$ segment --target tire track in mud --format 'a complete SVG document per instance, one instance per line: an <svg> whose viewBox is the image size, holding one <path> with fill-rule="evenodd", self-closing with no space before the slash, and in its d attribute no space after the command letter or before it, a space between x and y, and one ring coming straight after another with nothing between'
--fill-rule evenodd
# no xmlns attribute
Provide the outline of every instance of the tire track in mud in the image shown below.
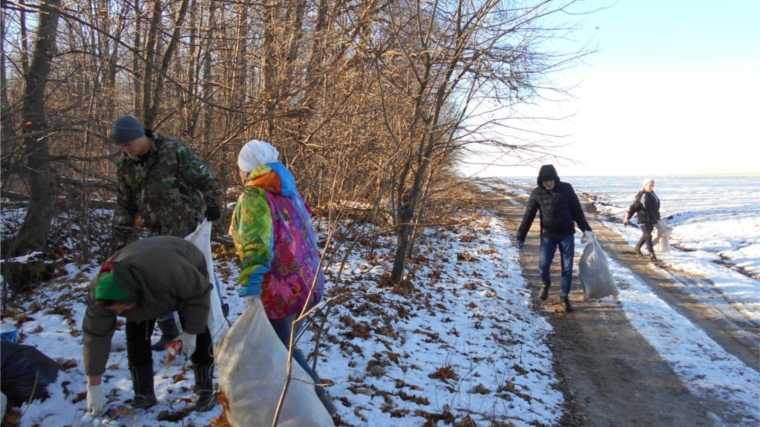
<svg viewBox="0 0 760 427"><path fill-rule="evenodd" d="M758 344L760 336L760 324L749 317L748 311L741 303L727 299L725 294L708 278L675 268L672 264L661 261L653 265L646 258L632 254L632 246L621 236L594 218L593 213L587 218L595 223L595 234L609 256L624 267L630 270L654 292L658 297L691 322L697 325L712 339L729 353L735 356L748 366L756 370L760 369L760 348Z"/></svg>
<svg viewBox="0 0 760 427"><path fill-rule="evenodd" d="M750 310L744 303L730 300L710 278L679 269L672 264L661 261L656 264L656 268L644 258L631 253L632 247L621 235L601 224L600 218L609 222L616 220L606 217L596 218L595 236L602 227L605 238L603 245L608 256L613 257L619 264L635 273L639 279L647 284L657 296L666 302L680 314L701 328L707 335L727 351L738 358L746 365L760 372L760 322L751 318ZM735 266L718 262L717 264L751 278L753 277ZM586 199L585 207L587 214L595 215L595 210L592 203ZM582 193L586 198L591 195ZM595 217L589 216L589 221Z"/></svg>
<svg viewBox="0 0 760 427"><path fill-rule="evenodd" d="M640 279L646 282L656 295L682 315L701 328L709 337L729 353L735 356L750 368L760 372L760 324L748 317L745 307L740 303L730 300L708 279L677 270L666 264L658 267L663 270L659 272L663 277L653 277L643 276L637 272Z"/></svg>

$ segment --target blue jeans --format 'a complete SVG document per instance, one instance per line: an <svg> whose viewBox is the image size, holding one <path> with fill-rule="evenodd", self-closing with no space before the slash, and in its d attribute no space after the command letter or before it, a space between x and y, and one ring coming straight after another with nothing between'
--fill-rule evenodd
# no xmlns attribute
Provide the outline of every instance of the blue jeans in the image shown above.
<svg viewBox="0 0 760 427"><path fill-rule="evenodd" d="M289 345L292 324L299 313L295 313L282 319L269 319L270 323L277 335L285 346L287 349ZM315 383L321 383L321 380L318 375L314 372L312 370L305 358L302 352L298 349L294 347L293 352L293 359L306 371Z"/></svg>
<svg viewBox="0 0 760 427"><path fill-rule="evenodd" d="M556 250L559 246L561 267L561 289L560 298L564 299L570 294L573 270L574 248L574 234L570 234L562 239L556 239L545 237L541 238L539 265L540 276L544 286L550 286L551 282L550 269Z"/></svg>

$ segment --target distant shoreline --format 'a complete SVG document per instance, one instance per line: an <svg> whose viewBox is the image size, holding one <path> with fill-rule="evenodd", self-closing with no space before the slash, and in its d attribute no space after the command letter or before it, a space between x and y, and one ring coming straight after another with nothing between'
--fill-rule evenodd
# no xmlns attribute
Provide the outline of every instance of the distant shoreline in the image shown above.
<svg viewBox="0 0 760 427"><path fill-rule="evenodd" d="M648 174L628 175L624 174L618 175L566 175L560 174L561 179L564 181L568 181L572 178L639 178L647 176L666 178L676 178L680 177L693 178L726 177L760 177L760 172L756 173L752 172L748 172L744 173L727 173L705 174ZM536 175L501 176L483 177L485 178L508 179L515 179L534 178L538 175L536 171Z"/></svg>
<svg viewBox="0 0 760 427"><path fill-rule="evenodd" d="M760 177L760 173L717 173L715 174L650 174L651 176L660 177L669 177L667 178L676 177ZM638 175L568 175L568 177L633 177L650 176L645 174Z"/></svg>

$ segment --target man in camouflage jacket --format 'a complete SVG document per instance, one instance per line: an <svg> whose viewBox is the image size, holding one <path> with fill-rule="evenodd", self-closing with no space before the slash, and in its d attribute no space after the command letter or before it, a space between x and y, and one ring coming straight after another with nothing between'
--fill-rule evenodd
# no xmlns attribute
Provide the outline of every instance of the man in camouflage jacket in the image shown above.
<svg viewBox="0 0 760 427"><path fill-rule="evenodd" d="M219 220L222 191L221 183L205 164L201 161L181 142L145 128L132 116L122 116L114 122L111 129L111 142L120 147L124 154L118 165L118 181L117 206L115 211L113 240L116 250L123 248L131 239L135 225L140 226L143 237L165 235L183 238L194 231L204 218L202 205L206 205L205 218L210 221ZM159 352L179 334L173 314L169 313L158 321L163 337L152 347Z"/></svg>
<svg viewBox="0 0 760 427"><path fill-rule="evenodd" d="M149 129L144 129L135 118L127 116L117 119L112 130L112 141L121 148L124 154L118 165L118 182L117 207L115 212L114 237L117 246L123 246L128 242L137 218L145 236L166 235L184 237L193 232L204 217L202 213L203 204L207 205L205 217L212 221L219 218L222 189L220 182L207 166L203 163L180 141L166 137Z"/></svg>

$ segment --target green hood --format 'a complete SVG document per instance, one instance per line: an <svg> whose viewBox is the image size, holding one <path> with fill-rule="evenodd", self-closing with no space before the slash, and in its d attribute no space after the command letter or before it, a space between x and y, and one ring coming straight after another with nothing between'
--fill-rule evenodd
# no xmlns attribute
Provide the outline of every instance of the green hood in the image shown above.
<svg viewBox="0 0 760 427"><path fill-rule="evenodd" d="M137 282L129 271L127 267L120 263L106 262L101 268L95 289L95 301L105 300L120 301L126 302L127 301L133 302L136 298L135 291L137 287Z"/></svg>

